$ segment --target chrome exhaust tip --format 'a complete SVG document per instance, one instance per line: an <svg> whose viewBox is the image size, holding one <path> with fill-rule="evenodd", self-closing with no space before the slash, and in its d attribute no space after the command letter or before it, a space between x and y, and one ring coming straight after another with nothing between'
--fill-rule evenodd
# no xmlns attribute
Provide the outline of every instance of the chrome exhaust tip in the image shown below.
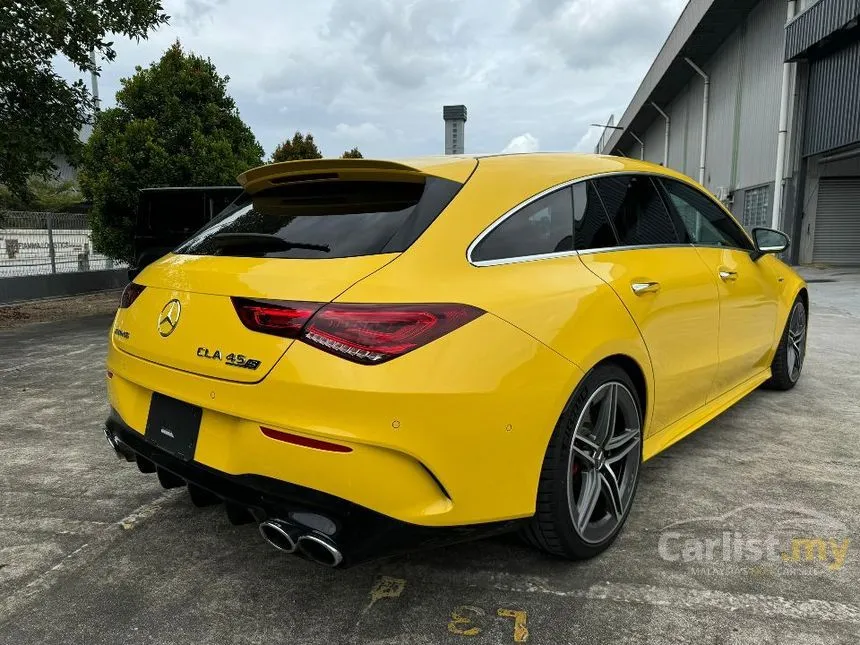
<svg viewBox="0 0 860 645"><path fill-rule="evenodd" d="M259 530L264 540L274 547L283 552L288 553L294 553L301 538L299 528L286 521L275 518L263 521L259 525Z"/></svg>
<svg viewBox="0 0 860 645"><path fill-rule="evenodd" d="M106 427L104 429L104 433L107 440L118 456L117 440L111 431Z"/></svg>
<svg viewBox="0 0 860 645"><path fill-rule="evenodd" d="M328 567L337 567L343 560L342 554L335 544L328 539L320 535L312 534L306 534L299 537L297 544L297 548L304 556L313 561Z"/></svg>
<svg viewBox="0 0 860 645"><path fill-rule="evenodd" d="M135 453L128 446L115 436L113 432L106 427L104 427L104 433L106 438L118 458L123 459L128 462L134 462L136 458Z"/></svg>

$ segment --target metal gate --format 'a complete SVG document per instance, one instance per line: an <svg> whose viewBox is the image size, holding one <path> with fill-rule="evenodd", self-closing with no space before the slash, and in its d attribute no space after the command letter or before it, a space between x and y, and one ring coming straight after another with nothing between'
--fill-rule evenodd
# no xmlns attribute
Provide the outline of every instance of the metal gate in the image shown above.
<svg viewBox="0 0 860 645"><path fill-rule="evenodd" d="M813 262L836 265L860 265L860 176L850 178L824 178L820 179L818 203L815 220L813 252Z"/></svg>

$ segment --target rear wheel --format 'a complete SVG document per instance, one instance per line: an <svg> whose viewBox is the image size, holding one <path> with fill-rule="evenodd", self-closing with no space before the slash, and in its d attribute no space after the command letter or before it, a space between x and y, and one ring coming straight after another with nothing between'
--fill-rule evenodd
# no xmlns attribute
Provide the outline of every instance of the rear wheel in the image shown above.
<svg viewBox="0 0 860 645"><path fill-rule="evenodd" d="M620 531L630 511L637 486L642 455L642 420L641 407L635 387L626 372L616 365L607 364L598 367L589 373L577 389L557 424L545 456L538 491L536 514L523 534L527 541L550 554L575 560L590 558L602 552L612 543Z"/></svg>
<svg viewBox="0 0 860 645"><path fill-rule="evenodd" d="M793 306L771 366L772 376L765 384L766 388L778 390L787 390L793 388L800 377L805 357L807 337L807 311L804 301L798 296Z"/></svg>

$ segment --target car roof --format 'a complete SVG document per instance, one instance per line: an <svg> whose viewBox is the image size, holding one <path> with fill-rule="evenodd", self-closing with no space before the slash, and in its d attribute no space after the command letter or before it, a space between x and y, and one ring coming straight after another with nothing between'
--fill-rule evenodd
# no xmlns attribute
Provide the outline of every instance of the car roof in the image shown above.
<svg viewBox="0 0 860 645"><path fill-rule="evenodd" d="M665 175L678 178L686 182L691 182L688 177L657 164L625 157L569 152L536 152L532 153L497 153L458 155L443 155L401 159L395 161L410 166L428 174L436 174L443 166L459 164L467 165L479 161L478 171L487 170L515 173L521 177L532 175L540 182L539 176L546 176L548 169L553 169L552 175L563 175L568 179L615 172L644 172Z"/></svg>

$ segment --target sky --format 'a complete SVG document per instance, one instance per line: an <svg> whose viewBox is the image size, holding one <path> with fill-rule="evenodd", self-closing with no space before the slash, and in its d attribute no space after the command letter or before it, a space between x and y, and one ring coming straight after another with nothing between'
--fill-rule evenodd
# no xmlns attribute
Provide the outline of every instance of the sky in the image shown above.
<svg viewBox="0 0 860 645"><path fill-rule="evenodd" d="M132 75L136 66L147 66L178 38L185 49L210 58L221 74L230 76L228 90L268 156L279 142L298 130L312 133L324 156L337 156L356 145L366 157L393 158L444 153L443 104L466 104L468 111L464 145L467 153L592 150L601 132L590 123L605 123L611 114L620 117L684 7L686 0L307 0L163 0L171 21L140 42L116 38L117 59L103 64L99 85L103 108L112 106L121 79ZM68 61L59 60L56 71L71 80L82 76Z"/></svg>

